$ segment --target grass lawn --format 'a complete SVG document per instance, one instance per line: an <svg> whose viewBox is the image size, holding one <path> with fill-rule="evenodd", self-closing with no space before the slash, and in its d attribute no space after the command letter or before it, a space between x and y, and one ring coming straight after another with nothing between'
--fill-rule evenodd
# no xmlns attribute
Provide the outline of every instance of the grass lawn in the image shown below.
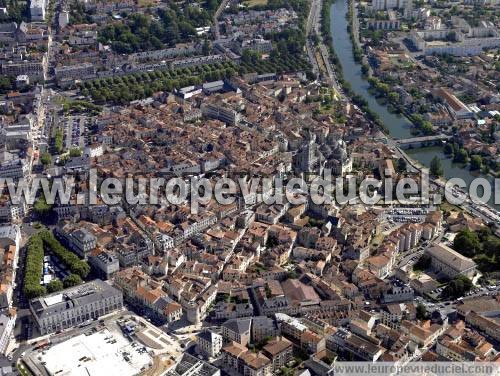
<svg viewBox="0 0 500 376"><path fill-rule="evenodd" d="M374 249L378 248L383 241L385 237L384 234L381 233L377 235L372 239L371 245L372 249Z"/></svg>
<svg viewBox="0 0 500 376"><path fill-rule="evenodd" d="M23 362L22 361L17 363L17 368L19 372L22 376L32 376L31 372L27 369Z"/></svg>
<svg viewBox="0 0 500 376"><path fill-rule="evenodd" d="M244 4L248 6L248 7L252 7L262 5L267 5L268 1L269 0L246 0L248 1L244 1Z"/></svg>
<svg viewBox="0 0 500 376"><path fill-rule="evenodd" d="M464 210L455 205L451 204L445 200L440 204L440 209L445 212L449 212L456 211L460 212Z"/></svg>

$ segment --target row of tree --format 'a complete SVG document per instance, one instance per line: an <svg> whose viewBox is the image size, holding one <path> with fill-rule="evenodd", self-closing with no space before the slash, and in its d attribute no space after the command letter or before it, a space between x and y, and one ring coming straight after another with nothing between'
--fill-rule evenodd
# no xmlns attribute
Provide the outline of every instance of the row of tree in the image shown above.
<svg viewBox="0 0 500 376"><path fill-rule="evenodd" d="M40 236L44 243L51 251L72 273L84 278L88 275L90 271L90 267L86 261L80 259L77 255L70 251L65 247L54 237L53 233L47 230L43 230L39 232Z"/></svg>
<svg viewBox="0 0 500 376"><path fill-rule="evenodd" d="M166 79L180 79L187 76L200 75L208 75L227 69L237 69L237 66L233 63L228 61L209 64L205 64L197 66L172 69L158 70L147 72L136 72L131 74L118 76L98 78L93 80L86 81L79 86L80 89L89 89L87 90L106 88L115 85L130 85L148 83Z"/></svg>
<svg viewBox="0 0 500 376"><path fill-rule="evenodd" d="M40 284L43 274L44 253L43 246L43 242L41 238L37 233L29 239L27 246L27 251L24 275L23 292L25 297L31 299L46 294L46 288Z"/></svg>
<svg viewBox="0 0 500 376"><path fill-rule="evenodd" d="M142 99L149 97L155 92L164 91L171 91L174 89L192 85L196 85L208 81L213 81L234 76L236 73L236 66L230 62L211 64L213 67L200 66L196 67L150 72L117 77L101 78L86 82L80 86L82 95L89 96L95 101L99 103L111 102L121 104L127 103L133 100Z"/></svg>
<svg viewBox="0 0 500 376"><path fill-rule="evenodd" d="M57 129L55 132L54 137L54 150L57 154L61 154L63 150L63 133L61 129Z"/></svg>
<svg viewBox="0 0 500 376"><path fill-rule="evenodd" d="M41 230L30 238L27 245L27 253L24 273L23 290L24 296L29 299L35 298L43 295L61 290L82 283L82 279L88 275L90 268L86 262L80 259L61 245L49 230ZM56 279L48 283L46 287L40 284L43 276L44 258L44 246L50 248L53 253L57 256L59 260L69 267L72 273L62 280Z"/></svg>

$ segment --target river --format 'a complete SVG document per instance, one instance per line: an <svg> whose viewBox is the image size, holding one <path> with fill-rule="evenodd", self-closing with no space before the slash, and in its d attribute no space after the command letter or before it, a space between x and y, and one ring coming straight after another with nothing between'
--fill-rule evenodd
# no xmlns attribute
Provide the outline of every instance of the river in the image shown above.
<svg viewBox="0 0 500 376"><path fill-rule="evenodd" d="M354 60L351 38L347 30L348 21L346 17L348 9L348 3L344 0L337 0L331 5L330 12L330 24L333 47L343 69L343 77L350 84L353 91L364 98L368 103L369 107L377 114L392 138L398 139L412 137L411 130L411 122L405 117L389 112L386 106L380 104L374 96L369 93L369 85L367 81L363 76L361 70L361 65ZM407 154L429 168L430 163L434 156L438 156L442 161L445 177L448 179L455 177L463 179L467 185L475 178L479 176L487 178L492 184L492 188L494 188L494 182L493 178L471 173L466 166L464 169L461 165L452 163L451 159L446 158L441 148L437 147L427 148L407 150ZM488 203L499 211L500 205L495 205L493 196Z"/></svg>

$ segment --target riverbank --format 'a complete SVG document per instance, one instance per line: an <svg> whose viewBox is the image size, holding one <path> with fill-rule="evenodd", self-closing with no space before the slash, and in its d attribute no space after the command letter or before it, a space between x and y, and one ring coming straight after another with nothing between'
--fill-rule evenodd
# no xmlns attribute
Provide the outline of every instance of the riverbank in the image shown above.
<svg viewBox="0 0 500 376"><path fill-rule="evenodd" d="M407 117L391 113L386 106L380 104L376 97L370 94L370 85L361 70L361 65L355 61L353 54L352 41L347 30L348 20L348 3L344 0L324 0L323 17L327 16L329 20L322 20L322 34L326 44L330 50L331 55L338 74L339 82L343 87L347 96L366 113L369 119L376 119L375 123L389 138L397 139L413 138L413 125ZM478 174L453 163L445 155L442 147L437 148L413 149L409 156L420 164L429 167L431 159L435 156L442 159L446 179L461 178L468 184L478 177L484 177L493 182L490 177ZM494 204L493 196L489 203L491 207L498 209L500 207Z"/></svg>
<svg viewBox="0 0 500 376"><path fill-rule="evenodd" d="M337 55L336 55L331 36L331 9L336 0L326 0L323 2L321 31L323 40L329 51L330 59L335 67L337 75L338 81L346 94L352 101L358 107L366 114L367 118L375 124L387 134L388 130L382 121L374 111L370 107L368 102L361 96L355 93L348 81L346 81L344 77L342 65Z"/></svg>
<svg viewBox="0 0 500 376"><path fill-rule="evenodd" d="M331 60L337 71L338 81L342 86L347 96L351 98L352 102L356 105L366 114L367 118L377 125L383 132L389 134L394 138L407 138L412 136L408 130L412 127L409 120L405 118L401 123L395 115L393 120L388 116L380 116L382 105L377 102L374 97L367 92L368 87L361 91L357 90L358 86L363 85L364 79L364 75L356 67L360 65L354 58L353 46L351 38L348 31L348 4L342 0L325 0L323 4L322 15L322 34L325 45L327 45L331 56ZM339 43L339 39L343 39L341 48L343 52L347 48L349 48L348 57L348 62L345 61L345 53L338 57L336 48ZM343 66L351 66L354 68L344 72ZM394 132L391 126L400 128L402 132ZM332 22L338 12L337 22L334 25ZM333 15L332 9L342 9ZM334 42L337 38L336 45L334 49ZM389 114L386 108L385 113Z"/></svg>

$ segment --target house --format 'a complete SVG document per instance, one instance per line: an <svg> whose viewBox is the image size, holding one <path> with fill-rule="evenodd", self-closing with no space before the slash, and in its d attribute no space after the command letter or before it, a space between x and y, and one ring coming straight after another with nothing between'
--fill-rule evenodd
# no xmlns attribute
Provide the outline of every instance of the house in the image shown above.
<svg viewBox="0 0 500 376"><path fill-rule="evenodd" d="M115 285L122 291L125 299L131 304L136 305L145 310L146 314L151 316L157 320L169 322L175 321L180 319L183 313L181 305L171 299L163 289L163 282L154 279L147 275L139 267L133 267L115 273L113 280Z"/></svg>

